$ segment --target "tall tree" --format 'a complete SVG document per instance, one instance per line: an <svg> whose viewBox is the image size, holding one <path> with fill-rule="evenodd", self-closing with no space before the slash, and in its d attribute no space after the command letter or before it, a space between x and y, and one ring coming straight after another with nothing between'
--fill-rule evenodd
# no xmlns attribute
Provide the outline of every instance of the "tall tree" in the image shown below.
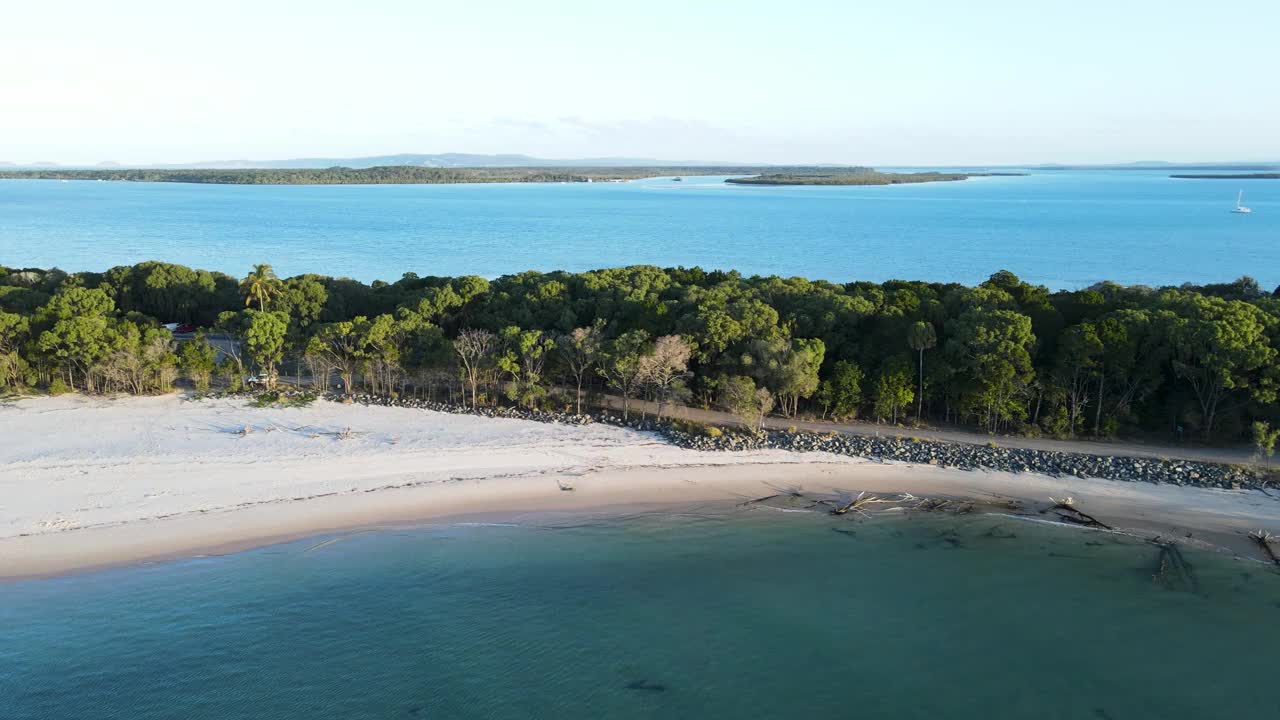
<svg viewBox="0 0 1280 720"><path fill-rule="evenodd" d="M368 323L366 317L358 317L353 320L325 324L319 327L309 341L305 351L312 359L313 372L318 371L326 376L322 386L327 390L331 371L336 370L342 383L344 395L352 394L354 381L363 358L363 340L357 326Z"/></svg>
<svg viewBox="0 0 1280 720"><path fill-rule="evenodd" d="M478 406L478 385L482 374L499 346L497 336L487 330L477 329L463 329L452 344L470 389L471 407L474 411Z"/></svg>
<svg viewBox="0 0 1280 720"><path fill-rule="evenodd" d="M630 401L644 380L640 358L648 351L649 339L648 333L642 330L631 330L614 339L603 356L598 371L608 384L622 395L623 401L624 419L629 419L629 411Z"/></svg>
<svg viewBox="0 0 1280 720"><path fill-rule="evenodd" d="M665 406L671 401L680 388L680 384L687 375L688 365L692 352L688 343L679 335L669 335L657 338L651 351L640 357L638 371L641 381L653 390L653 395L658 404L657 417L662 417Z"/></svg>
<svg viewBox="0 0 1280 720"><path fill-rule="evenodd" d="M509 398L525 407L533 407L545 393L543 382L544 368L550 351L554 346L554 341L539 330L522 330L516 326L509 326L503 329L501 338L506 350L497 358L498 367L510 376Z"/></svg>
<svg viewBox="0 0 1280 720"><path fill-rule="evenodd" d="M845 360L839 360L835 364L832 376L825 383L824 392L830 404L832 418L845 419L855 417L863 399L861 385L864 375L862 369L855 363Z"/></svg>
<svg viewBox="0 0 1280 720"><path fill-rule="evenodd" d="M240 287L247 306L256 301L259 306L259 311L265 312L266 304L282 292L283 285L269 264L257 264L249 274L242 281Z"/></svg>
<svg viewBox="0 0 1280 720"><path fill-rule="evenodd" d="M917 404L916 421L920 422L922 415L922 404L924 396L924 375L923 356L925 351L935 348L937 341L936 331L931 323L923 321L917 321L909 327L907 339L909 347L918 353L918 391L916 397Z"/></svg>
<svg viewBox="0 0 1280 720"><path fill-rule="evenodd" d="M783 408L783 414L789 417L794 417L798 414L800 401L810 397L817 391L819 384L819 373L825 357L825 342L816 338L803 338L790 341L786 346L786 350L777 367L775 393Z"/></svg>
<svg viewBox="0 0 1280 720"><path fill-rule="evenodd" d="M569 333L558 337L557 347L564 366L575 384L575 397L576 413L582 415L583 390L584 382L599 361L602 349L603 322L591 326L576 328Z"/></svg>
<svg viewBox="0 0 1280 720"><path fill-rule="evenodd" d="M277 374L276 367L282 358L288 326L288 315L278 312L267 312L248 310L248 322L244 337L247 354L263 372L268 387L274 387Z"/></svg>
<svg viewBox="0 0 1280 720"><path fill-rule="evenodd" d="M60 291L36 314L34 326L44 328L36 337L36 348L56 362L66 374L68 385L73 388L79 383L86 391L93 392L96 388L91 370L96 363L107 356L114 348L117 337L113 320L115 304L103 289L71 286Z"/></svg>
<svg viewBox="0 0 1280 720"><path fill-rule="evenodd" d="M1094 325L1086 322L1072 327L1065 331L1059 339L1057 356L1053 371L1053 380L1061 390L1067 402L1068 424L1068 434L1074 436L1079 430L1084 419L1083 410L1091 400L1090 391L1093 386L1092 379L1104 349ZM1096 402L1101 407L1101 397Z"/></svg>
<svg viewBox="0 0 1280 720"><path fill-rule="evenodd" d="M904 359L898 361L890 360L886 362L877 379L875 394L875 411L879 420L888 420L892 424L897 424L899 416L911 402L914 394L911 385L909 362Z"/></svg>
<svg viewBox="0 0 1280 720"><path fill-rule="evenodd" d="M1119 427L1121 420L1129 419L1134 403L1141 402L1164 382L1172 351L1171 330L1176 324L1176 317L1169 310L1123 309L1098 318L1094 323L1102 348L1097 367L1098 385L1093 434L1102 436Z"/></svg>
<svg viewBox="0 0 1280 720"><path fill-rule="evenodd" d="M1204 437L1211 438L1222 401L1235 391L1247 391L1251 399L1265 403L1274 401L1276 394L1273 375L1264 372L1275 360L1277 352L1266 333L1270 321L1260 309L1249 303L1188 294L1174 294L1169 298L1181 317L1175 329L1176 336L1174 366L1175 372L1191 386L1200 407Z"/></svg>
<svg viewBox="0 0 1280 720"><path fill-rule="evenodd" d="M1016 311L977 306L966 310L954 321L948 348L952 361L964 372L966 385L962 392L961 402L969 412L981 419L984 426L992 432L1027 416L1024 394L1034 377L1030 351L1035 341L1029 317Z"/></svg>
<svg viewBox="0 0 1280 720"><path fill-rule="evenodd" d="M29 337L29 320L19 314L0 311L0 388L21 386L28 362L19 354L19 348Z"/></svg>

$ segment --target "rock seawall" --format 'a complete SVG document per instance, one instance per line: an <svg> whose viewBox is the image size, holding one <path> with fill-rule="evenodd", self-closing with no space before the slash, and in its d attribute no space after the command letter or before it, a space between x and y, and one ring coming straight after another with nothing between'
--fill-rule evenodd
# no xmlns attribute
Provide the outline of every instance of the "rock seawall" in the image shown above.
<svg viewBox="0 0 1280 720"><path fill-rule="evenodd" d="M330 392L323 397L333 402L351 402L369 405L412 408L440 412L578 425L598 422L657 434L678 447L703 451L734 451L772 449L800 452L825 452L895 462L933 465L968 470L989 470L1018 473L1029 472L1055 476L1089 477L1123 481L1162 483L1226 489L1262 488L1269 484L1268 478L1253 468L1201 461L1055 451L900 437L887 437L834 433L795 432L772 430L756 436L734 431L715 433L692 431L687 423L649 418L624 420L620 414L605 412L577 414L504 407L482 408L474 411L460 406L417 399L358 394L348 396ZM280 395L298 394L285 390ZM248 392L239 396L254 397Z"/></svg>

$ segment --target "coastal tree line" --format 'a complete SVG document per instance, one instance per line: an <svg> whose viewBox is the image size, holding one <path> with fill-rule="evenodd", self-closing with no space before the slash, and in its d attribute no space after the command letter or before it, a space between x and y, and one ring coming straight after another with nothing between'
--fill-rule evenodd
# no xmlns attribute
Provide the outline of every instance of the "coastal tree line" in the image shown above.
<svg viewBox="0 0 1280 720"><path fill-rule="evenodd" d="M628 414L637 399L729 409L757 428L767 415L960 424L995 432L1080 436L1196 434L1204 440L1233 441L1249 437L1255 422L1279 425L1280 298L1246 277L1229 284L1154 288L1103 283L1083 290L1051 292L1002 270L977 286L909 281L835 283L686 268L629 267L583 272L527 272L498 278L405 276L392 284L313 275L280 278L265 264L241 278L154 261L93 273L0 268L0 388L20 390L144 393L167 392L181 376L198 388L240 388L251 375L268 386L281 379L322 389L422 397L472 406L500 403L580 411L602 392L618 396ZM199 330L178 343L162 323L190 324Z"/></svg>

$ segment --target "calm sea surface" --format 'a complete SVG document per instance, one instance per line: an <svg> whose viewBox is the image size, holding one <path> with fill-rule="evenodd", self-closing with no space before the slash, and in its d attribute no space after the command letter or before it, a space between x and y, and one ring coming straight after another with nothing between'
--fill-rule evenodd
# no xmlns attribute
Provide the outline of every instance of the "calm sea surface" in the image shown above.
<svg viewBox="0 0 1280 720"><path fill-rule="evenodd" d="M359 534L330 543L317 539L232 555L0 585L0 716L6 720L127 719L642 718L1074 718L1092 720L1279 717L1273 650L1280 646L1280 575L1260 564L1188 551L1197 586L1178 591L1152 581L1156 547L1114 536L991 517L849 520L765 510L537 520L514 525L447 525Z"/></svg>
<svg viewBox="0 0 1280 720"><path fill-rule="evenodd" d="M1280 283L1280 181L1173 180L1164 172L1129 171L1097 172L1040 171L1027 177L978 178L963 182L877 187L750 187L725 185L720 178L655 179L629 183L375 186L245 186L0 180L0 265L58 266L68 270L98 270L153 258L243 275L254 262L271 262L282 275L311 272L395 281L406 270L422 275L480 274L489 277L526 270L580 270L629 264L688 265L841 281L901 278L974 283L1003 268L1056 289L1083 287L1103 279L1154 285L1228 281L1249 273L1269 288ZM1253 215L1229 213L1241 188Z"/></svg>

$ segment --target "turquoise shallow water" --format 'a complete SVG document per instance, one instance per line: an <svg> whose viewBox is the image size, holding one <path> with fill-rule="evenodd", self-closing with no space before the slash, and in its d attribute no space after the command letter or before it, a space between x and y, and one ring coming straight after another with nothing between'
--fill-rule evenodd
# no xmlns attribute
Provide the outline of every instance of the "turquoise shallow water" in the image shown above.
<svg viewBox="0 0 1280 720"><path fill-rule="evenodd" d="M155 258L242 276L254 262L270 262L284 275L310 272L393 281L409 270L421 275L496 275L527 270L582 270L627 264L688 265L841 281L900 278L974 283L1003 268L1055 289L1087 286L1102 279L1154 285L1229 281L1250 273L1270 288L1280 284L1280 181L1173 180L1164 172L1129 171L1095 172L1041 171L1027 177L978 178L963 182L877 187L753 187L724 185L721 178L655 179L632 183L374 186L244 186L0 180L0 265L93 270ZM1240 188L1255 212L1248 216L1230 214Z"/></svg>
<svg viewBox="0 0 1280 720"><path fill-rule="evenodd" d="M1280 638L1280 576L1262 565L1189 551L1200 592L1169 590L1151 581L1155 547L1113 536L990 517L888 519L857 523L815 514L787 514L765 510L531 520L519 525L447 525L359 534L326 545L317 539L236 554L0 586L0 717L10 720L57 718L636 718L853 717L866 718L1267 718L1280 712L1271 660Z"/></svg>

